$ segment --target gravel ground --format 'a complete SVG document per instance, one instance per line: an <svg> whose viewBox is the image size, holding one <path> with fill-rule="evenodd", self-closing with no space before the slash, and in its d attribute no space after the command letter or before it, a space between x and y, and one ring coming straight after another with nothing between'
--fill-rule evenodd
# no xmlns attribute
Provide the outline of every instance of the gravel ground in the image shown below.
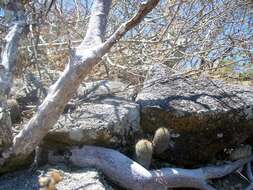
<svg viewBox="0 0 253 190"><path fill-rule="evenodd" d="M104 181L102 174L95 169L88 169L68 168L65 166L46 166L39 169L35 172L31 172L27 170L23 170L7 174L0 177L0 190L38 190L38 177L43 171L45 172L51 169L59 169L63 174L63 180L56 185L57 189L64 190L114 190Z"/></svg>
<svg viewBox="0 0 253 190"><path fill-rule="evenodd" d="M33 190L38 189L37 176L38 178L39 173L33 173L27 170L23 170L15 172L14 172L1 176L0 177L0 190Z"/></svg>
<svg viewBox="0 0 253 190"><path fill-rule="evenodd" d="M113 184L106 182L102 174L93 168L88 168L84 169L68 167L64 166L65 165L51 166L47 165L46 167L40 168L35 172L31 172L27 170L23 170L14 172L1 176L0 177L0 190L38 190L38 177L42 172L46 172L51 169L56 169L60 170L63 175L63 180L56 185L57 189L62 190L124 190L118 187ZM211 183L217 190L242 190L246 188L249 184L245 178L238 174L232 174L224 178L216 180Z"/></svg>

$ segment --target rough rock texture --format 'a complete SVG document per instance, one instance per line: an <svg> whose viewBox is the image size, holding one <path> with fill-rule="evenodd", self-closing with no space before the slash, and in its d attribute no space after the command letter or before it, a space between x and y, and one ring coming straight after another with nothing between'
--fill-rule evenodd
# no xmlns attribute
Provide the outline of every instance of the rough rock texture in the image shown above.
<svg viewBox="0 0 253 190"><path fill-rule="evenodd" d="M0 154L5 148L9 147L12 143L12 138L13 140L11 129L11 120L9 112L7 106L6 101L6 96L2 91L0 88Z"/></svg>
<svg viewBox="0 0 253 190"><path fill-rule="evenodd" d="M57 189L66 190L113 190L104 180L100 173L97 170L93 169L87 169L79 170L81 169L70 172L64 172L64 180L57 184Z"/></svg>
<svg viewBox="0 0 253 190"><path fill-rule="evenodd" d="M11 129L11 121L10 116L5 106L0 106L0 152L4 150L6 148L10 147L12 143L12 138L13 140Z"/></svg>
<svg viewBox="0 0 253 190"><path fill-rule="evenodd" d="M166 127L171 130L174 135L173 142L168 151L160 156L167 159L171 162L190 166L208 161L214 158L217 153L229 146L242 143L253 134L253 87L228 84L220 80L213 80L203 77L197 79L181 77L172 72L164 65L156 64L150 70L142 90L138 95L136 100L141 106L141 125L144 131L153 134L156 129L160 127Z"/></svg>
<svg viewBox="0 0 253 190"><path fill-rule="evenodd" d="M102 80L100 81L99 81L84 83L80 86L77 92L77 97L78 95L79 99L90 101L94 101L105 98L109 96L125 99L131 101L135 100L134 99L135 92L133 87L125 84L119 81L114 81Z"/></svg>
<svg viewBox="0 0 253 190"><path fill-rule="evenodd" d="M45 139L46 143L75 145L92 144L114 147L120 146L133 143L132 140L135 134L139 132L140 128L139 123L139 106L131 101L132 97L132 93L128 90L126 90L127 86L121 82L107 81L99 81L92 83L87 83L81 86L78 91L75 98L66 106L64 115L63 113L54 129L49 132Z"/></svg>
<svg viewBox="0 0 253 190"><path fill-rule="evenodd" d="M57 189L64 190L113 190L105 181L101 173L94 169L70 169L65 166L57 166L53 168L59 169L63 174L63 180L56 185ZM33 173L27 170L20 171L0 176L0 190L33 190L38 189L38 177L40 174L39 172ZM46 172L50 168L47 166L39 169L42 172Z"/></svg>

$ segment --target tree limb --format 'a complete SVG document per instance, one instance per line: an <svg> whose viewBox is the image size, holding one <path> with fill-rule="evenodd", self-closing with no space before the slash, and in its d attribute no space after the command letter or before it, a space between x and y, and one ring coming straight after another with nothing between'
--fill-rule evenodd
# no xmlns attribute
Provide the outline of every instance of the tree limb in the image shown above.
<svg viewBox="0 0 253 190"><path fill-rule="evenodd" d="M218 166L211 166L194 169L167 168L163 168L158 170L147 170L142 166L119 152L112 149L104 148L93 146L85 146L81 148L74 148L67 152L65 156L59 155L52 151L49 156L49 161L53 163L55 162L66 161L81 167L95 167L100 170L109 178L113 181L119 184L119 185L128 189L139 190L147 190L152 189L161 190L169 188L178 188L182 187L195 188L208 190L212 190L216 189L207 184L208 180L226 176L250 161L253 157L236 161L231 163Z"/></svg>
<svg viewBox="0 0 253 190"><path fill-rule="evenodd" d="M129 30L138 24L144 16L152 10L160 0L149 0L145 5L144 3L138 13L124 25L126 27L121 27L104 43L98 46L104 35L105 31L105 22L107 18L111 2L110 0L96 0L93 6L92 14L89 23L86 37L79 47L78 47L73 51L68 63L63 73L57 81L49 89L48 95L39 107L37 112L31 119L24 128L14 139L13 146L2 154L3 159L6 160L11 157L26 157L31 153L57 121L65 106L77 89L84 78L99 61L103 55L109 51L113 44ZM92 46L87 40L88 39L92 40L96 46Z"/></svg>
<svg viewBox="0 0 253 190"><path fill-rule="evenodd" d="M100 54L104 54L121 38L122 38L123 35L132 28L139 24L140 22L146 14L148 14L159 2L159 0L151 0L146 3L147 4L142 4L138 12L129 20L121 25L109 39L100 46L99 52Z"/></svg>
<svg viewBox="0 0 253 190"><path fill-rule="evenodd" d="M20 20L13 22L13 24L11 27L9 32L5 38L6 43L2 56L2 61L0 65L1 66L0 79L0 90L7 96L9 92L12 85L12 74L14 70L16 65L17 51L20 39L25 29L26 24L24 19L23 16Z"/></svg>
<svg viewBox="0 0 253 190"><path fill-rule="evenodd" d="M25 30L26 24L24 14L23 16L24 11L22 6L15 6L20 8L20 10L16 10L16 13L20 13L18 20L11 23L11 26L7 35L5 38L5 42L4 47L2 54L0 66L0 142L0 152L9 147L12 143L12 138L13 140L11 129L11 121L6 102L12 85L13 76L13 72L15 68L16 64L17 53L18 45L23 33ZM2 162L0 158L0 163Z"/></svg>
<svg viewBox="0 0 253 190"><path fill-rule="evenodd" d="M84 39L78 48L80 49L88 48L90 47L91 48L96 46L102 44L104 37L106 29L107 19L107 17L111 3L111 1L97 1L93 6L90 18L88 25L88 28Z"/></svg>

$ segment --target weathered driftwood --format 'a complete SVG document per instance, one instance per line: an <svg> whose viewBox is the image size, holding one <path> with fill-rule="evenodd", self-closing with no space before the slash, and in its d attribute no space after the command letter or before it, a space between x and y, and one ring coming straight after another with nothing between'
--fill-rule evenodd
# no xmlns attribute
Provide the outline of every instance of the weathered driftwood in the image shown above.
<svg viewBox="0 0 253 190"><path fill-rule="evenodd" d="M117 151L110 149L92 146L83 146L85 147L71 149L64 155L58 155L54 152L49 153L49 161L53 163L62 161L69 162L77 166L85 167L88 166L93 166L99 169L109 178L113 181L119 184L119 185L128 189L138 190L165 189L175 187L173 188L186 187L210 190L215 189L206 183L211 179L220 178L229 174L252 160L252 156L251 158L244 159L218 166L212 166L195 169L166 168L164 168L157 170L151 170L149 171L139 164Z"/></svg>

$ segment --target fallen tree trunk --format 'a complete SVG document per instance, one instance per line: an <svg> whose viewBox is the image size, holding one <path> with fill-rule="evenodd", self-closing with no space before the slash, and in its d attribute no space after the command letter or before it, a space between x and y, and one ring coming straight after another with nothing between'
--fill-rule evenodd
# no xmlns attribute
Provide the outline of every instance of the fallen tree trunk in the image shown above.
<svg viewBox="0 0 253 190"><path fill-rule="evenodd" d="M242 167L246 164L251 161L253 157L236 161L231 163L218 166L212 166L195 169L166 168L164 168L157 170L151 170L149 171L139 164L117 151L110 149L93 146L85 146L81 148L74 148L66 151L64 155L60 155L55 152L51 152L49 155L49 161L52 163L66 162L71 163L77 166L86 167L95 167L103 172L108 178L125 188L135 190L161 190L169 188L178 188L182 187L193 188L208 190L213 190L214 188L208 184L208 180L223 177Z"/></svg>

